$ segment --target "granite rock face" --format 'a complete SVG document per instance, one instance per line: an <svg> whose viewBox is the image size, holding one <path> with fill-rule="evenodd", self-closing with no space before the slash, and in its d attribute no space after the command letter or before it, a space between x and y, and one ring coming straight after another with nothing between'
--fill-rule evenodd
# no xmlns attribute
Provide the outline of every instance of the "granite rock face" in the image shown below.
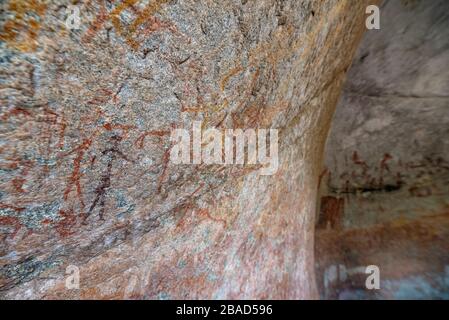
<svg viewBox="0 0 449 320"><path fill-rule="evenodd" d="M449 3L445 1L387 1L381 8L381 29L366 32L348 75L333 121L325 152L325 169L321 175L321 196L316 238L317 282L321 298L380 298L384 299L421 298L449 298L449 139L449 69ZM381 290L366 290L364 266L376 265L380 268Z"/></svg>
<svg viewBox="0 0 449 320"><path fill-rule="evenodd" d="M29 1L9 0L1 3L0 60L1 79L0 214L0 293L3 298L138 299L197 298L316 298L313 252L314 220L318 179L325 139L346 72L365 26L365 1L266 0L262 1L159 1L78 1L81 19L79 30L66 28L68 1ZM204 128L275 128L279 130L279 170L272 176L259 175L257 166L175 165L169 161L171 129L191 128L194 121L201 121ZM76 266L80 272L80 288L68 290L65 285L67 266Z"/></svg>

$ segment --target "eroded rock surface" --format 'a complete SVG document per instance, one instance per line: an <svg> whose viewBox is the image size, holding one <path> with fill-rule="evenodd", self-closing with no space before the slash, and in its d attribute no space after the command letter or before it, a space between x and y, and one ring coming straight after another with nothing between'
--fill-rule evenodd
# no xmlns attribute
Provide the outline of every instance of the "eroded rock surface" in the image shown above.
<svg viewBox="0 0 449 320"><path fill-rule="evenodd" d="M340 89L364 26L366 1L236 1L83 1L78 3L82 19L79 31L65 28L67 1L29 1L9 0L1 3L1 132L0 291L3 298L316 298L313 261L314 214L323 145ZM254 166L173 165L169 160L170 132L173 128L190 128L194 120L201 120L204 127L233 128L279 128L280 164L274 176L260 176ZM80 290L66 290L65 272L68 265L80 267Z"/></svg>
<svg viewBox="0 0 449 320"><path fill-rule="evenodd" d="M316 241L317 281L321 297L346 299L371 298L395 299L412 298L449 298L449 139L449 69L449 5L448 1L386 1L381 8L381 28L366 33L352 65L334 118L325 153L325 169L321 175L321 207L318 220ZM380 270L380 290L365 290L365 267L369 265L377 265Z"/></svg>

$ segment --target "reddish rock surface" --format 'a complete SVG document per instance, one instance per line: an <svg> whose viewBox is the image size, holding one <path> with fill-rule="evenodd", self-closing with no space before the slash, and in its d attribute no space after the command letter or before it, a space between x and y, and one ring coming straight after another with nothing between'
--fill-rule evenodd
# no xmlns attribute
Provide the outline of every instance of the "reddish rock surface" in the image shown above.
<svg viewBox="0 0 449 320"><path fill-rule="evenodd" d="M322 172L320 187L321 208L318 212L315 253L318 290L323 299L449 299L449 142L447 138L449 125L449 73L446 67L449 63L449 6L447 1L387 1L381 8L381 29L367 31L355 57L333 120L325 151L325 168ZM380 290L366 290L365 281L368 276L364 271L367 265L377 265L380 271Z"/></svg>
<svg viewBox="0 0 449 320"><path fill-rule="evenodd" d="M49 299L64 298L77 299L262 298L318 298L314 274L313 243L317 188L325 139L344 78L364 28L366 1L192 1L80 1L81 24L79 30L68 30L65 26L67 1L29 1L10 0L2 2L0 66L1 73L0 220L0 293L2 298ZM169 134L173 128L191 128L194 120L202 120L204 127L233 128L279 128L279 169L274 176L260 176L254 166L175 165L169 161L170 143ZM71 264L80 269L80 289L69 290L65 287L66 269Z"/></svg>

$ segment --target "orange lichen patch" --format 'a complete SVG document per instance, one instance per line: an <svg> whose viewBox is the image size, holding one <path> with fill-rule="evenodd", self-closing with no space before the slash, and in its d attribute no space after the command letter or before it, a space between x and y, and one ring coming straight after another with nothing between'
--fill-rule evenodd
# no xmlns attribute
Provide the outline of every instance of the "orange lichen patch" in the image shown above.
<svg viewBox="0 0 449 320"><path fill-rule="evenodd" d="M29 13L32 13L36 15L40 18L44 15L46 8L45 4L38 0L12 0L9 4L8 10L15 15L14 20L13 19L6 21L3 27L3 30L0 34L0 40L5 42L12 48L25 52L31 52L37 49L37 36L41 25L39 21L30 17Z"/></svg>
<svg viewBox="0 0 449 320"><path fill-rule="evenodd" d="M144 24L148 22L151 17L160 10L162 5L168 2L168 0L159 0L150 2L140 15L133 22L129 27L127 31L126 38L129 45L135 50L141 45L135 41L132 37L139 27Z"/></svg>
<svg viewBox="0 0 449 320"><path fill-rule="evenodd" d="M153 16L155 14L160 10L162 5L169 0L164 0L152 1L145 7L141 13L139 13L135 6L140 0L125 0L118 5L108 14L104 4L101 7L100 11L91 27L87 31L83 38L84 43L90 41L93 37L100 29L106 21L110 19L115 30L119 36L123 37L128 45L134 50L138 50L140 46L139 42L133 38L139 27L146 25L143 31L144 36L150 33L163 28L168 28L175 31L175 29L172 24L162 22ZM127 27L123 26L120 20L120 14L130 8L134 13L138 15L136 19Z"/></svg>
<svg viewBox="0 0 449 320"><path fill-rule="evenodd" d="M137 45L132 38L129 37L127 32L124 31L119 17L121 13L122 12L128 8L132 7L134 5L139 1L137 0L124 0L124 1L114 8L110 14L110 17L113 25L117 33L122 36L125 37L129 45L133 47Z"/></svg>
<svg viewBox="0 0 449 320"><path fill-rule="evenodd" d="M181 112L197 113L204 113L203 126L204 128L204 124L208 124L211 119L212 116L215 115L221 111L225 110L228 107L229 103L225 98L223 104L207 104L203 103L193 107L186 107L182 104Z"/></svg>
<svg viewBox="0 0 449 320"><path fill-rule="evenodd" d="M178 31L176 27L173 23L162 21L156 17L153 17L149 18L148 22L146 22L147 26L143 29L141 34L145 37L151 34L152 33L162 29L167 29L174 33Z"/></svg>
<svg viewBox="0 0 449 320"><path fill-rule="evenodd" d="M227 72L227 73L223 78L220 83L220 87L223 92L224 90L226 85L229 80L234 76L243 71L243 67L240 65L238 65Z"/></svg>
<svg viewBox="0 0 449 320"><path fill-rule="evenodd" d="M168 0L157 0L149 3L147 6L134 22L133 22L129 28L129 33L132 34L136 31L138 27L144 23L146 23L153 15L159 11L162 5L168 2Z"/></svg>
<svg viewBox="0 0 449 320"><path fill-rule="evenodd" d="M198 107L188 107L182 106L181 111L181 112L196 113L204 112L205 110L204 108L200 106Z"/></svg>

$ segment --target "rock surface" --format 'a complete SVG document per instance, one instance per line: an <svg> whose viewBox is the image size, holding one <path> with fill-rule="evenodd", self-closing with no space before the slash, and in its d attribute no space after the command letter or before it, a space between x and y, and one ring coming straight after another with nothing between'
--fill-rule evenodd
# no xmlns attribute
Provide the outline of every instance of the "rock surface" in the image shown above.
<svg viewBox="0 0 449 320"><path fill-rule="evenodd" d="M364 28L366 1L287 1L189 1L79 1L81 23L78 31L65 28L67 1L2 1L0 41L1 96L0 293L3 298L95 298L108 299L131 298L165 299L172 298L317 298L314 276L313 246L316 194L324 142L345 75ZM274 176L260 176L254 166L175 165L169 161L170 144L169 135L173 128L191 128L194 120L201 120L204 127L233 128L279 128L279 169ZM80 268L80 290L69 290L65 287L66 269L70 264Z"/></svg>
<svg viewBox="0 0 449 320"><path fill-rule="evenodd" d="M348 74L341 98L334 117L325 152L325 169L321 176L321 208L316 237L317 279L321 298L375 298L392 299L449 298L449 139L449 68L449 3L445 1L387 1L381 8L381 29L367 31ZM364 266L376 265L380 268L381 290L366 290Z"/></svg>

